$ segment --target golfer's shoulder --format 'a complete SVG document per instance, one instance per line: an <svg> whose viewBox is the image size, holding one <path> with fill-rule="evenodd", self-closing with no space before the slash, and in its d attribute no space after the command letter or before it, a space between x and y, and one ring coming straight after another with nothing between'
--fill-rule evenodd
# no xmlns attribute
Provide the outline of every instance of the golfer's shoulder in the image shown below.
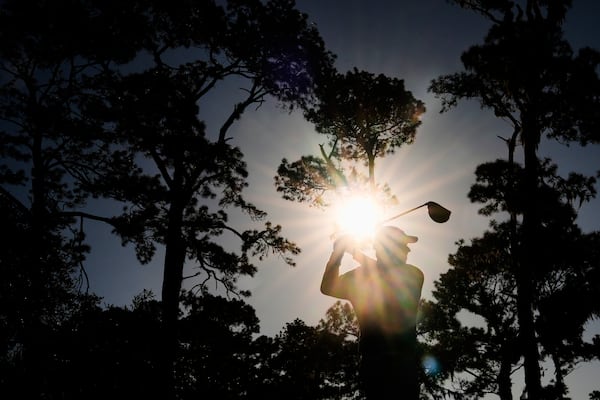
<svg viewBox="0 0 600 400"><path fill-rule="evenodd" d="M355 285L368 279L368 269L362 266L357 267L352 269L340 275L340 280L349 285Z"/></svg>
<svg viewBox="0 0 600 400"><path fill-rule="evenodd" d="M406 271L416 278L422 280L424 280L424 274L421 269L414 265L410 264L407 264L405 265Z"/></svg>
<svg viewBox="0 0 600 400"><path fill-rule="evenodd" d="M355 279L359 273L360 274L362 272L361 267L357 267L355 268L350 270L340 275L340 278L347 280Z"/></svg>

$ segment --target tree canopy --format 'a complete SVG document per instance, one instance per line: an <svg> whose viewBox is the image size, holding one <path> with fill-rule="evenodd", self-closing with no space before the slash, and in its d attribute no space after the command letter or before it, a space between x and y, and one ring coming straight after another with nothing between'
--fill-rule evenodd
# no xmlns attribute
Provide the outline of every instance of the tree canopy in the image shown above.
<svg viewBox="0 0 600 400"><path fill-rule="evenodd" d="M339 73L315 25L289 0L170 1L110 0L5 0L0 3L0 333L0 394L22 393L22 397L68 399L109 397L363 399L357 378L357 321L349 304L336 302L315 326L294 318L275 336L260 335L260 323L253 308L242 300L252 293L237 286L240 276L254 276L262 259L274 255L290 267L301 250L261 208L249 201L249 171L243 148L235 146L234 126L266 102L273 102L284 111L299 111L324 140L315 154L281 162L274 185L285 199L326 207L333 196L361 190L383 202L395 200L390 186L376 179L376 161L414 142L426 106L406 88L403 79L353 68ZM423 398L479 398L490 394L510 400L517 370L524 369L528 399L564 399L570 394L565 379L581 363L600 358L600 337L585 340L585 324L600 316L600 237L597 231L583 232L577 223L578 207L596 197L596 178L577 173L559 174L557 165L540 155L540 144L547 139L584 145L599 143L600 53L590 48L574 50L563 36L563 23L572 1L452 0L456 5L478 13L492 24L482 44L470 47L462 56L464 71L433 78L430 88L446 113L468 98L509 124L506 157L479 165L468 197L491 222L480 237L459 240L448 260L450 268L434 284L433 298L423 302L418 330L423 364ZM107 223L124 245L131 244L141 265L161 256L163 276L160 298L145 290L127 307L109 306L87 289L86 258L93 245L87 235L91 223ZM209 123L202 118L218 97L219 112ZM220 97L220 88L240 88Z"/></svg>
<svg viewBox="0 0 600 400"><path fill-rule="evenodd" d="M463 99L476 99L484 109L490 109L495 116L508 122L513 130L505 140L508 146L508 165L494 164L480 167L481 174L495 169L496 180L489 176L491 184L484 188L480 185L474 186L473 199L487 202L482 211L486 216L500 207L509 214L509 224L512 273L515 278L520 347L524 360L525 382L528 398L537 399L563 395L562 376L557 376L555 384L542 388L540 363L545 350L540 347L544 336L539 325L544 318L537 316L547 281L566 273L555 261L546 259L545 243L560 240L566 245L578 242L580 235L573 223L576 214L571 208L572 200L586 201L595 196L594 178L573 174L567 179L560 178L552 167L538 155L539 144L544 137L564 143L576 142L582 145L598 142L598 111L599 77L597 73L599 52L585 47L576 54L564 37L562 26L572 1L549 2L537 0L517 1L453 1L463 8L474 10L493 23L482 44L470 47L461 57L465 71L442 76L432 81L430 90L442 100L442 111L447 111ZM522 148L523 169L516 164L515 154L520 144ZM576 268L583 268L587 261L580 259ZM578 340L579 334L573 330L571 339ZM572 326L580 326L580 320L574 319ZM587 307L587 319L594 315ZM562 366L555 365L560 375ZM585 257L594 257L584 251Z"/></svg>

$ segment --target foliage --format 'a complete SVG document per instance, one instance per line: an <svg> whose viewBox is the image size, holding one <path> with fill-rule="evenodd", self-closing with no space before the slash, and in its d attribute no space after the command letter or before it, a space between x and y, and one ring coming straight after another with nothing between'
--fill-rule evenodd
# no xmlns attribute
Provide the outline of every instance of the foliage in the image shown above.
<svg viewBox="0 0 600 400"><path fill-rule="evenodd" d="M589 275L593 269L586 268L587 261L593 261L593 253L578 253L572 263L547 257L543 244L557 240L574 245L582 240L582 235L573 223L575 215L569 204L560 201L587 201L595 195L593 188L594 179L574 174L567 179L561 178L548 169L548 162L538 160L538 147L542 138L555 139L566 144L576 142L582 145L598 142L598 95L600 88L597 69L600 58L597 51L585 47L575 54L568 42L563 39L562 24L572 1L549 2L538 0L521 1L454 1L454 3L483 15L492 25L482 45L472 46L461 57L466 71L440 77L432 81L430 90L442 100L442 111L447 111L463 99L477 99L483 109L489 109L512 126L513 132L505 140L508 146L508 161L505 166L499 164L492 166L508 173L496 175L505 179L506 189L498 181L486 188L474 186L473 197L488 203L481 212L487 216L499 207L507 212L510 219L512 273L515 278L520 350L524 358L525 379L528 397L535 399L565 395L562 367L568 370L571 356L552 357L556 368L556 382L543 390L539 362L545 355L540 352L540 345L545 339L538 326L545 317L536 318L534 308L539 310L547 293L543 291L546 284L559 291L567 288L561 284L557 287L550 283L558 276L564 277L583 267ZM586 307L581 316L573 318L570 335L561 339L579 341L581 320L590 317L592 310ZM513 168L517 145L522 145L524 164L521 172ZM485 165L478 172L494 174L489 165ZM548 218L549 211L554 218Z"/></svg>
<svg viewBox="0 0 600 400"><path fill-rule="evenodd" d="M300 160L291 163L284 158L278 169L278 174L275 178L275 184L284 199L308 203L319 207L329 205L326 194L347 188L351 192L366 192L376 197L378 201L391 202L396 201L387 184L377 185L375 178L375 159L391 154L403 144L411 144L414 140L421 116L425 111L424 103L414 98L411 92L405 89L403 80L353 69L345 74L334 72L322 85L318 86L317 94L318 102L305 110L305 118L314 124L317 132L327 136L330 151L326 151L324 145L320 146L320 157L312 156L302 156ZM360 166L367 166L367 173L362 172Z"/></svg>
<svg viewBox="0 0 600 400"><path fill-rule="evenodd" d="M258 365L253 353L253 335L259 332L259 322L252 307L237 299L230 300L208 294L197 296L187 293L182 302L184 306L184 315L179 324L181 333L180 338L180 353L177 364L182 387L180 396L184 398L203 397L225 399L235 399L252 398L248 392L256 375L252 371Z"/></svg>
<svg viewBox="0 0 600 400"><path fill-rule="evenodd" d="M154 397L171 392L181 397L361 399L357 381L356 322L348 304L336 303L315 328L295 319L274 337L258 336L259 324L253 309L238 298L230 300L207 293L207 281L216 279L229 294L250 295L237 289L238 276L255 274L257 262L274 252L291 266L299 248L281 235L281 227L266 220L266 213L245 199L248 173L241 149L231 143L232 126L248 111L272 99L287 111L299 108L327 140L318 156L304 156L297 162L282 161L275 184L286 199L326 206L326 192L364 187L393 199L388 187L375 183L375 160L413 142L425 106L406 91L402 80L355 69L343 74L332 72L333 59L316 30L290 0L171 1L5 0L0 7L0 213L2 251L0 255L0 389L3 394L21 390L24 397L63 398ZM459 5L484 15L494 24L482 45L472 47L462 56L466 71L434 79L430 89L441 98L444 112L463 99L474 99L512 125L508 160L480 165L469 198L482 205L481 215L507 214L509 221L491 221L491 230L468 244L462 240L448 262L453 267L436 282L435 302L423 302L424 316L419 327L423 356L435 359L439 368L427 367L423 379L429 397L476 398L490 392L509 400L512 375L527 350L518 337L533 334L539 358L554 363L554 379L543 391L548 399L567 396L564 378L582 361L599 358L598 336L590 343L583 340L584 325L599 314L599 233L582 233L575 223L575 208L595 197L595 179L578 174L561 177L550 160L537 160L537 147L543 137L585 145L598 142L598 52L587 48L575 53L562 37L561 24L572 1L499 1L454 0ZM125 244L132 243L141 262L151 261L158 245L166 248L162 302L143 292L130 308L100 307L98 298L78 293L85 281L85 219L108 222ZM203 124L201 111L227 85L241 86L217 127ZM87 213L91 197L107 198L124 206L121 214L104 216ZM461 315L465 311L484 320L481 326L464 325ZM516 145L524 145L525 166L513 162ZM184 278L194 279L194 294L180 292ZM522 317L523 304L535 312L530 321ZM241 213L248 217L250 227L232 216ZM231 237L238 238L235 247L224 246ZM543 251L549 245L560 246L560 251Z"/></svg>
<svg viewBox="0 0 600 400"><path fill-rule="evenodd" d="M230 223L226 208L235 208L255 220L264 220L267 215L242 197L247 175L242 151L228 143L230 129L250 105L260 106L270 96L289 109L308 104L323 71L328 70L334 57L326 51L317 30L307 22L307 16L296 10L293 1L231 1L223 6L213 1L138 2L50 1L3 2L1 18L3 23L1 56L0 117L2 121L0 180L3 207L25 215L10 223L25 225L24 236L34 251L1 260L11 278L26 276L22 298L12 292L6 302L17 302L25 317L22 335L43 335L38 325L60 307L59 294L43 292L45 284L70 293L72 273L81 266L85 252L83 219L91 219L109 223L125 244L134 243L140 262L149 262L159 244L166 247L162 299L164 336L156 336L156 349L164 374L164 390L172 390L170 374L173 357L180 292L185 261L192 258L198 267L199 287L216 278L229 291L237 292L236 279L241 274L252 275L256 269L254 262L274 252L291 266L298 247L281 236L281 227L265 221L263 227L237 230ZM244 84L240 102L234 103L217 131L207 133L199 115L199 104L225 79ZM90 196L119 201L125 209L121 215L95 216L84 209ZM222 247L223 236L232 235L239 239L239 251ZM74 239L68 240L69 229L73 229ZM80 225L76 227L74 217L80 217ZM18 188L29 183L29 191ZM30 348L39 347L32 338ZM20 200L29 196L32 204ZM31 366L40 365L32 359Z"/></svg>
<svg viewBox="0 0 600 400"><path fill-rule="evenodd" d="M414 98L411 92L405 89L403 80L353 69L345 74L335 74L319 87L318 94L319 101L316 106L307 110L306 119L315 124L315 129L329 138L331 147L336 147L336 153L342 159L358 161L365 164L376 158L391 154L402 145L413 143L417 127L421 124L419 116L426 111L423 102Z"/></svg>
<svg viewBox="0 0 600 400"><path fill-rule="evenodd" d="M106 82L107 103L98 105L96 112L104 116L115 129L107 139L120 145L107 158L101 178L90 188L100 195L124 202L126 213L118 218L116 231L127 242L135 243L140 261L147 262L152 257L157 243L166 245L176 259L165 260L165 285L171 272L175 284L167 289L170 298L178 293L182 276L177 272L186 258L193 259L200 270L195 275L218 279L227 290L234 291L237 274L251 275L257 270L250 259L255 256L261 259L271 252L279 253L289 265L294 263L285 253L297 254L298 250L294 244L280 237L281 226L266 222L262 229L239 231L229 223L227 208L237 208L255 220L263 220L267 214L245 200L242 194L247 173L241 150L227 143L229 129L250 105L261 105L270 95L291 107L308 102L319 74L331 61L316 30L307 24L306 16L293 9L293 2L275 1L264 4L258 1L232 1L224 8L212 2L193 4L152 4L149 8L144 28L149 36L142 49L151 54L154 62L138 72L118 74ZM208 132L199 117L200 105L210 101L210 96L225 79L245 86L240 102L234 103L217 131ZM224 249L216 238L233 233L241 242L241 255Z"/></svg>
<svg viewBox="0 0 600 400"><path fill-rule="evenodd" d="M46 369L47 379L52 383L48 397L74 399L83 397L93 399L124 396L151 396L160 389L159 380L160 379L158 354L155 350L155 344L160 333L160 304L150 297L145 302L139 302L132 309L110 306L104 309L96 305L92 305L75 316L58 331L55 340L55 361Z"/></svg>
<svg viewBox="0 0 600 400"><path fill-rule="evenodd" d="M495 393L502 399L511 399L512 374L521 367L520 360L522 352L518 338L520 330L518 320L516 276L520 267L514 258L515 246L522 241L523 230L520 224L515 231L510 221L501 222L491 221L491 229L480 238L471 239L471 245L459 240L457 251L449 257L450 270L442 275L435 283L434 297L437 301L425 304L426 313L420 329L424 330L430 352L437 358L442 370L437 380L445 389L455 392L452 396L482 396L486 393ZM597 233L583 234L575 224L575 213L570 203L570 193L595 194L592 184L581 186L579 178L569 181L556 176L556 167L547 160L544 164L544 202L540 204L543 228L539 232L538 240L544 243L560 243L561 251L537 253L538 267L535 272L536 291L533 306L536 313L535 327L542 358L554 364L555 381L543 389L548 397L557 398L568 393L563 379L581 362L595 357L591 345L583 340L585 323L597 313L593 298L597 295L598 286L592 283L598 274ZM471 200L482 204L481 212L486 215L508 210L520 210L522 202L519 196L524 173L522 167L499 160L477 167L477 182L468 194ZM446 379L453 383L450 387L442 384Z"/></svg>
<svg viewBox="0 0 600 400"><path fill-rule="evenodd" d="M528 0L525 14L520 5L509 1L500 1L493 3L482 1L455 1L461 5L477 10L496 22L488 32L484 44L470 47L461 57L465 71L440 77L432 81L430 88L442 101L443 112L454 106L462 99L477 99L483 108L491 109L497 117L507 120L521 136L521 142L530 142L535 147L543 135L563 142L596 143L600 140L597 129L599 118L597 93L600 89L600 80L596 72L600 61L600 55L595 49L583 48L576 54L563 36L561 25L571 1L544 2ZM535 126L528 126L530 119L535 120ZM490 14L497 11L502 13L494 17ZM545 15L541 8L547 9Z"/></svg>
<svg viewBox="0 0 600 400"><path fill-rule="evenodd" d="M258 336L258 322L252 308L240 300L228 300L205 293L198 297L188 294L184 302L189 308L181 322L183 332L181 345L182 355L180 366L185 389L182 397L205 396L223 398L234 398L349 399L358 398L357 377L357 340L349 340L343 335L325 327L357 324L342 318L337 311L342 307L340 303L334 305L328 311L326 319L321 321L317 327L312 327L297 319L289 323L275 337Z"/></svg>
<svg viewBox="0 0 600 400"><path fill-rule="evenodd" d="M349 311L339 303L333 306L317 327L312 327L297 319L289 323L274 337L258 335L259 321L253 308L240 299L229 299L207 293L184 292L182 296L182 317L179 321L178 360L176 364L176 397L183 399L202 397L230 399L281 398L348 399L361 399L357 386L357 342L324 327L349 325L350 330L356 324L349 319L340 320L339 310ZM47 338L46 349L49 356L42 371L48 384L43 393L46 398L74 399L83 397L93 399L128 396L153 396L160 388L160 361L153 347L160 334L161 306L152 293L145 291L134 299L130 307L100 306L98 298L91 297L81 300L81 308ZM11 374L14 370L6 368L2 379L14 378Z"/></svg>
<svg viewBox="0 0 600 400"><path fill-rule="evenodd" d="M483 237L472 241L471 246L459 241L457 252L449 257L449 262L452 267L436 281L433 295L436 301L426 303L424 317L421 327L430 346L429 351L439 364L440 372L436 378L441 383L447 379L451 380L450 388L456 398L480 398L487 393L495 393L505 400L512 389L511 375L517 370L520 356L518 349L518 330L515 297L515 283L510 271L511 262L506 224L496 227L495 231L485 233Z"/></svg>
<svg viewBox="0 0 600 400"><path fill-rule="evenodd" d="M228 2L224 7L214 2L154 2L147 4L142 27L145 39L133 64L144 61L141 68L115 70L103 84L104 99L89 110L95 115L103 117L108 131L106 144L110 149L99 175L87 188L98 195L124 203L124 214L115 219L115 230L125 241L135 243L138 257L143 263L151 259L157 244L165 247L162 293L163 321L166 336L162 342L165 395L173 389L172 365L175 360L176 324L185 265L188 260L198 269L187 278L196 278L195 287L203 291L208 280L217 280L228 292L249 295L236 289L238 275L253 275L256 270L254 263L271 253L279 254L287 264L294 265L291 256L299 253L297 246L281 236L281 227L266 220L262 228L239 230L229 221L228 208L240 211L254 221L265 220L266 213L244 199L243 192L248 174L241 149L228 144L230 128L252 104L258 106L271 96L291 109L310 101L313 87L332 60L315 28L308 25L306 16L295 9L293 2L275 0L266 3L251 0ZM207 132L200 115L200 107L210 101L219 84L226 80L242 85L239 103L233 98L231 108L215 131ZM238 240L239 252L222 244L231 237ZM144 60L144 54L149 54L152 60Z"/></svg>
<svg viewBox="0 0 600 400"><path fill-rule="evenodd" d="M134 34L124 24L120 29L109 29L105 22L116 18L114 4L109 2L37 1L9 1L3 1L0 10L0 109L0 205L6 224L2 224L1 242L10 249L0 255L1 272L7 289L2 291L2 318L10 327L1 345L20 368L14 383L24 382L25 397L35 397L50 383L40 380L41 369L53 355L44 348L56 329L78 309L78 290L84 286L86 277L82 264L88 249L82 229L83 223L76 224L72 214L84 206L89 196L78 184L76 178L87 174L94 169L98 159L95 142L100 131L101 122L82 112L93 94L88 83L100 74L104 62L123 60L130 56L130 47L122 44L109 56L98 49L110 48L127 36L135 43ZM120 7L119 11L124 18L134 13L130 7ZM93 18L101 13L107 19Z"/></svg>

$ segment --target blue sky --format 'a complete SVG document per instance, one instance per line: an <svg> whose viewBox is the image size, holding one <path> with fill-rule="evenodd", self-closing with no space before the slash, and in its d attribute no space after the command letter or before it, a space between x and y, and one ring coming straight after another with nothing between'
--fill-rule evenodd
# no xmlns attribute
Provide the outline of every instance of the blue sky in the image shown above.
<svg viewBox="0 0 600 400"><path fill-rule="evenodd" d="M460 54L470 46L481 42L488 26L481 17L440 0L399 1L363 0L297 0L297 7L308 14L317 26L329 49L338 55L337 66L342 72L354 67L403 79L408 89L426 104L427 110L414 142L377 164L377 180L388 182L400 201L394 214L430 200L438 202L453 211L450 221L440 225L429 220L424 209L397 220L397 225L420 238L413 246L408 260L424 271L426 279L423 296L430 299L434 281L448 268L447 257L456 250L455 241L479 236L487 226L487 220L477 214L477 206L468 203L467 193L474 180L474 168L482 162L506 157L505 145L497 136L509 136L511 128L474 103L464 103L449 113L439 114L440 103L426 91L432 78L461 70ZM252 290L253 296L248 301L257 311L263 334L274 335L288 322L298 318L315 325L335 300L319 293L320 278L331 249L332 222L326 212L282 200L275 191L273 177L282 158L296 161L301 155L318 153L318 144L326 142L299 114L288 114L269 103L244 116L233 129L234 142L245 152L250 174L247 198L269 213L270 220L283 226L285 234L304 250L296 259L297 266L291 269L275 256L265 260L255 277L241 280L241 287ZM111 237L108 228L97 225L89 236L93 249L87 264L92 291L104 297L105 302L120 305L129 304L132 296L149 287L159 294L162 277L161 252L151 265L140 266L135 259L132 248L122 248L118 239ZM600 2L575 0L566 22L566 34L574 49L587 45L600 50L600 35L596 24L600 13ZM600 169L600 145L581 148L573 145L569 148L551 143L542 143L539 155L552 157L559 165L559 172L566 174L571 171L593 174ZM593 388L600 373L599 363L580 368L570 379L573 398L584 399ZM580 209L580 225L585 232L600 228L600 201L596 200ZM226 107L231 107L231 101L200 109L209 129ZM590 325L590 332L600 332L600 323ZM352 268L352 262L344 262L344 268Z"/></svg>

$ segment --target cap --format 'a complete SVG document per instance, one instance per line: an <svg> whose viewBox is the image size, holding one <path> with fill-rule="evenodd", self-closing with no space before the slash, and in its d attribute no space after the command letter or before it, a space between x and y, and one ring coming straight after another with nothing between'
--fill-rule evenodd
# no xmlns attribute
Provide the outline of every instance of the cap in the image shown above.
<svg viewBox="0 0 600 400"><path fill-rule="evenodd" d="M393 226L384 226L378 230L376 236L377 240L385 241L389 243L401 243L403 244L414 243L418 241L418 237L414 236L408 235L401 229Z"/></svg>

